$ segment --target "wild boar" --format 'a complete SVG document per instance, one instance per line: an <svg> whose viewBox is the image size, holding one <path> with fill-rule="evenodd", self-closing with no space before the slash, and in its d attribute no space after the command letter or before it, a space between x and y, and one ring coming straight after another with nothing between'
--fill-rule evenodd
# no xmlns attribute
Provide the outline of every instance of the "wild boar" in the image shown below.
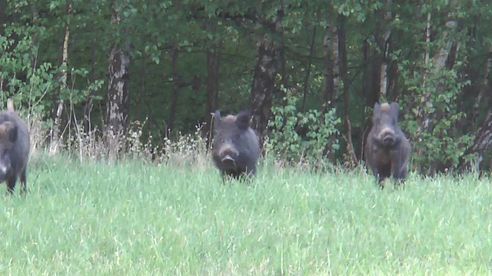
<svg viewBox="0 0 492 276"><path fill-rule="evenodd" d="M27 188L26 183L26 172L30 149L30 139L27 126L24 121L20 118L14 110L13 102L10 98L7 103L7 111L5 111L0 113L0 182L6 181L8 190L9 193L13 193L17 179L20 178L21 184L21 192L26 192Z"/></svg>
<svg viewBox="0 0 492 276"><path fill-rule="evenodd" d="M256 173L256 167L260 154L259 139L256 133L250 126L250 113L246 111L242 111L236 115L231 115L221 118L220 110L214 113L214 132L215 134L212 146L212 155L215 165L219 170L223 176L230 176L236 178L243 176L254 176Z"/></svg>
<svg viewBox="0 0 492 276"><path fill-rule="evenodd" d="M372 120L372 127L368 135L365 148L366 163L377 179L383 189L383 179L393 177L399 184L406 178L408 170L409 160L411 152L411 147L409 142L400 128L398 122L399 105L395 103L390 104L386 103L380 104L376 103L374 107L374 112Z"/></svg>

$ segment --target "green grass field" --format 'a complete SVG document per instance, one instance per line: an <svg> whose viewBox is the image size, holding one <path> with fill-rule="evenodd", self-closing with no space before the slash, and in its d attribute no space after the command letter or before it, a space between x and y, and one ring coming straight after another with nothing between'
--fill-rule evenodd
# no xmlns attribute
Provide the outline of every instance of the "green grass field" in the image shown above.
<svg viewBox="0 0 492 276"><path fill-rule="evenodd" d="M212 168L191 168L149 165L135 161L112 165L94 162L85 164L61 158L34 161L29 175L30 192L25 196L7 196L5 185L1 185L0 232L0 274L22 275L63 274L169 275L302 274L315 275L338 274L458 274L492 274L492 184L489 178L479 179L472 175L459 179L444 177L424 179L411 175L404 190L391 188L379 190L370 176L360 172L315 174L298 170L262 168L257 178L248 185L236 181L223 186L218 173Z"/></svg>

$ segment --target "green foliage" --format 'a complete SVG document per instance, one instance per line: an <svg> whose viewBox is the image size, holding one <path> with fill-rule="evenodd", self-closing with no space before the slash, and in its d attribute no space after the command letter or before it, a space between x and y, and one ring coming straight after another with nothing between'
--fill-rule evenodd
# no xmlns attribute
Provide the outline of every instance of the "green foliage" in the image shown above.
<svg viewBox="0 0 492 276"><path fill-rule="evenodd" d="M471 175L461 178L440 177L432 179L410 176L404 190L378 189L372 176L362 173L313 174L299 169L262 169L250 185L233 181L223 186L218 172L213 167L177 167L173 165L156 166L140 162L126 162L110 165L101 162L81 163L59 157L36 156L28 176L29 193L25 196L9 196L5 194L5 184L0 187L2 206L0 214L0 231L3 239L0 245L1 273L13 275L51 275L55 274L98 275L278 275L353 275L397 275L447 274L458 275L487 275L491 270L490 255L492 248L492 218L489 208L492 204L492 186L489 178L478 179Z"/></svg>
<svg viewBox="0 0 492 276"><path fill-rule="evenodd" d="M467 115L458 110L457 97L468 82L459 77L456 70L437 70L431 66L421 73L414 71L412 76L407 70L402 70L403 79L408 90L408 94L403 97L402 101L405 106L412 107L405 115L403 126L409 135L413 145L413 162L419 166L422 172L429 173L428 169L433 170L442 170L455 169L459 162L459 158L463 156L466 150L473 141L473 134L463 133L453 127Z"/></svg>
<svg viewBox="0 0 492 276"><path fill-rule="evenodd" d="M31 109L30 111L40 114L47 115L51 109L50 102L44 100L61 88L56 78L59 71L47 62L38 64L37 55L37 51L32 42L32 36L35 29L10 27L6 29L4 37L0 35L0 61L1 67L0 76L3 85L2 90L7 93L2 93L3 101L7 98L15 95L16 101L23 103ZM11 38L16 36L16 40Z"/></svg>
<svg viewBox="0 0 492 276"><path fill-rule="evenodd" d="M339 149L339 143L338 138L339 132L337 128L340 123L340 119L336 117L335 109L330 110L324 114L317 110L309 110L305 112L298 112L297 105L299 98L292 90L288 90L284 99L285 105L282 107L277 106L272 109L273 115L273 119L268 123L271 129L271 133L268 140L268 147L280 157L289 161L294 161L305 160L313 163L320 160L333 153ZM305 133L300 134L301 131Z"/></svg>
<svg viewBox="0 0 492 276"><path fill-rule="evenodd" d="M11 25L5 29L5 34L0 36L0 62L1 66L0 77L2 81L2 100L5 102L8 97L13 97L21 106L28 107L28 112L33 113L47 121L51 120L51 114L53 107L53 96L57 94L60 99L69 101L70 103L75 104L85 101L87 95L93 91L100 89L103 81L99 80L87 84L83 89L78 89L73 85L77 78L85 78L89 72L86 69L66 68L54 65L49 62L42 62L39 57L39 51L33 40L36 35L37 28L27 28ZM70 77L66 87L61 81L62 70L68 71L67 73Z"/></svg>

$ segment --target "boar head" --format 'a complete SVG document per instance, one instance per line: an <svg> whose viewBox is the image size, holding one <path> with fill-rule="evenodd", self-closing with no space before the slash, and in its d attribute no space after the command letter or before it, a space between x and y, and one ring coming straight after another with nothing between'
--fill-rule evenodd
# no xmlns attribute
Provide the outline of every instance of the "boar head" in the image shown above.
<svg viewBox="0 0 492 276"><path fill-rule="evenodd" d="M229 115L223 118L222 118L219 111L214 112L214 125L215 135L213 145L214 153L214 157L221 165L222 169L227 170L232 170L236 169L241 158L241 152L243 152L243 147L248 144L247 141L242 141L247 137L243 134L249 130L250 113L247 111L243 111L236 115Z"/></svg>
<svg viewBox="0 0 492 276"><path fill-rule="evenodd" d="M400 134L400 130L398 125L398 121L399 105L396 103L390 103L392 104L384 103L382 104L376 103L374 107L373 122L372 120L374 137L372 137L376 143L386 148L390 148L394 147L400 143L401 139Z"/></svg>

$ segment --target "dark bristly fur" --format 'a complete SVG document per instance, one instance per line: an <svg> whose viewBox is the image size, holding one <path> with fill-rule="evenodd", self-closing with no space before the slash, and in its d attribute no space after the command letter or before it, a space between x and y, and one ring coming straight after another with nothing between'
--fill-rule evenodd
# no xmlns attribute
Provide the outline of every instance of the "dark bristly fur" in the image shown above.
<svg viewBox="0 0 492 276"><path fill-rule="evenodd" d="M256 174L256 164L260 154L259 140L254 130L250 128L250 112L243 111L236 115L229 115L222 118L219 111L214 112L214 125L215 135L213 143L212 154L214 163L221 173L223 177L228 176L238 178L243 175L252 176Z"/></svg>
<svg viewBox="0 0 492 276"><path fill-rule="evenodd" d="M383 187L383 179L392 177L399 183L403 181L407 176L409 160L411 152L411 147L409 142L400 128L398 124L398 119L399 105L396 103L387 104L387 103L382 104L376 103L374 107L373 121L373 125L368 135L365 147L366 164L377 178L379 184Z"/></svg>
<svg viewBox="0 0 492 276"><path fill-rule="evenodd" d="M27 164L29 156L30 146L30 140L27 126L14 110L12 100L9 98L6 111L0 113L0 182L6 181L8 190L11 194L12 193L16 184L17 179L20 178L21 184L21 191L25 192L27 188L26 185L26 177Z"/></svg>

